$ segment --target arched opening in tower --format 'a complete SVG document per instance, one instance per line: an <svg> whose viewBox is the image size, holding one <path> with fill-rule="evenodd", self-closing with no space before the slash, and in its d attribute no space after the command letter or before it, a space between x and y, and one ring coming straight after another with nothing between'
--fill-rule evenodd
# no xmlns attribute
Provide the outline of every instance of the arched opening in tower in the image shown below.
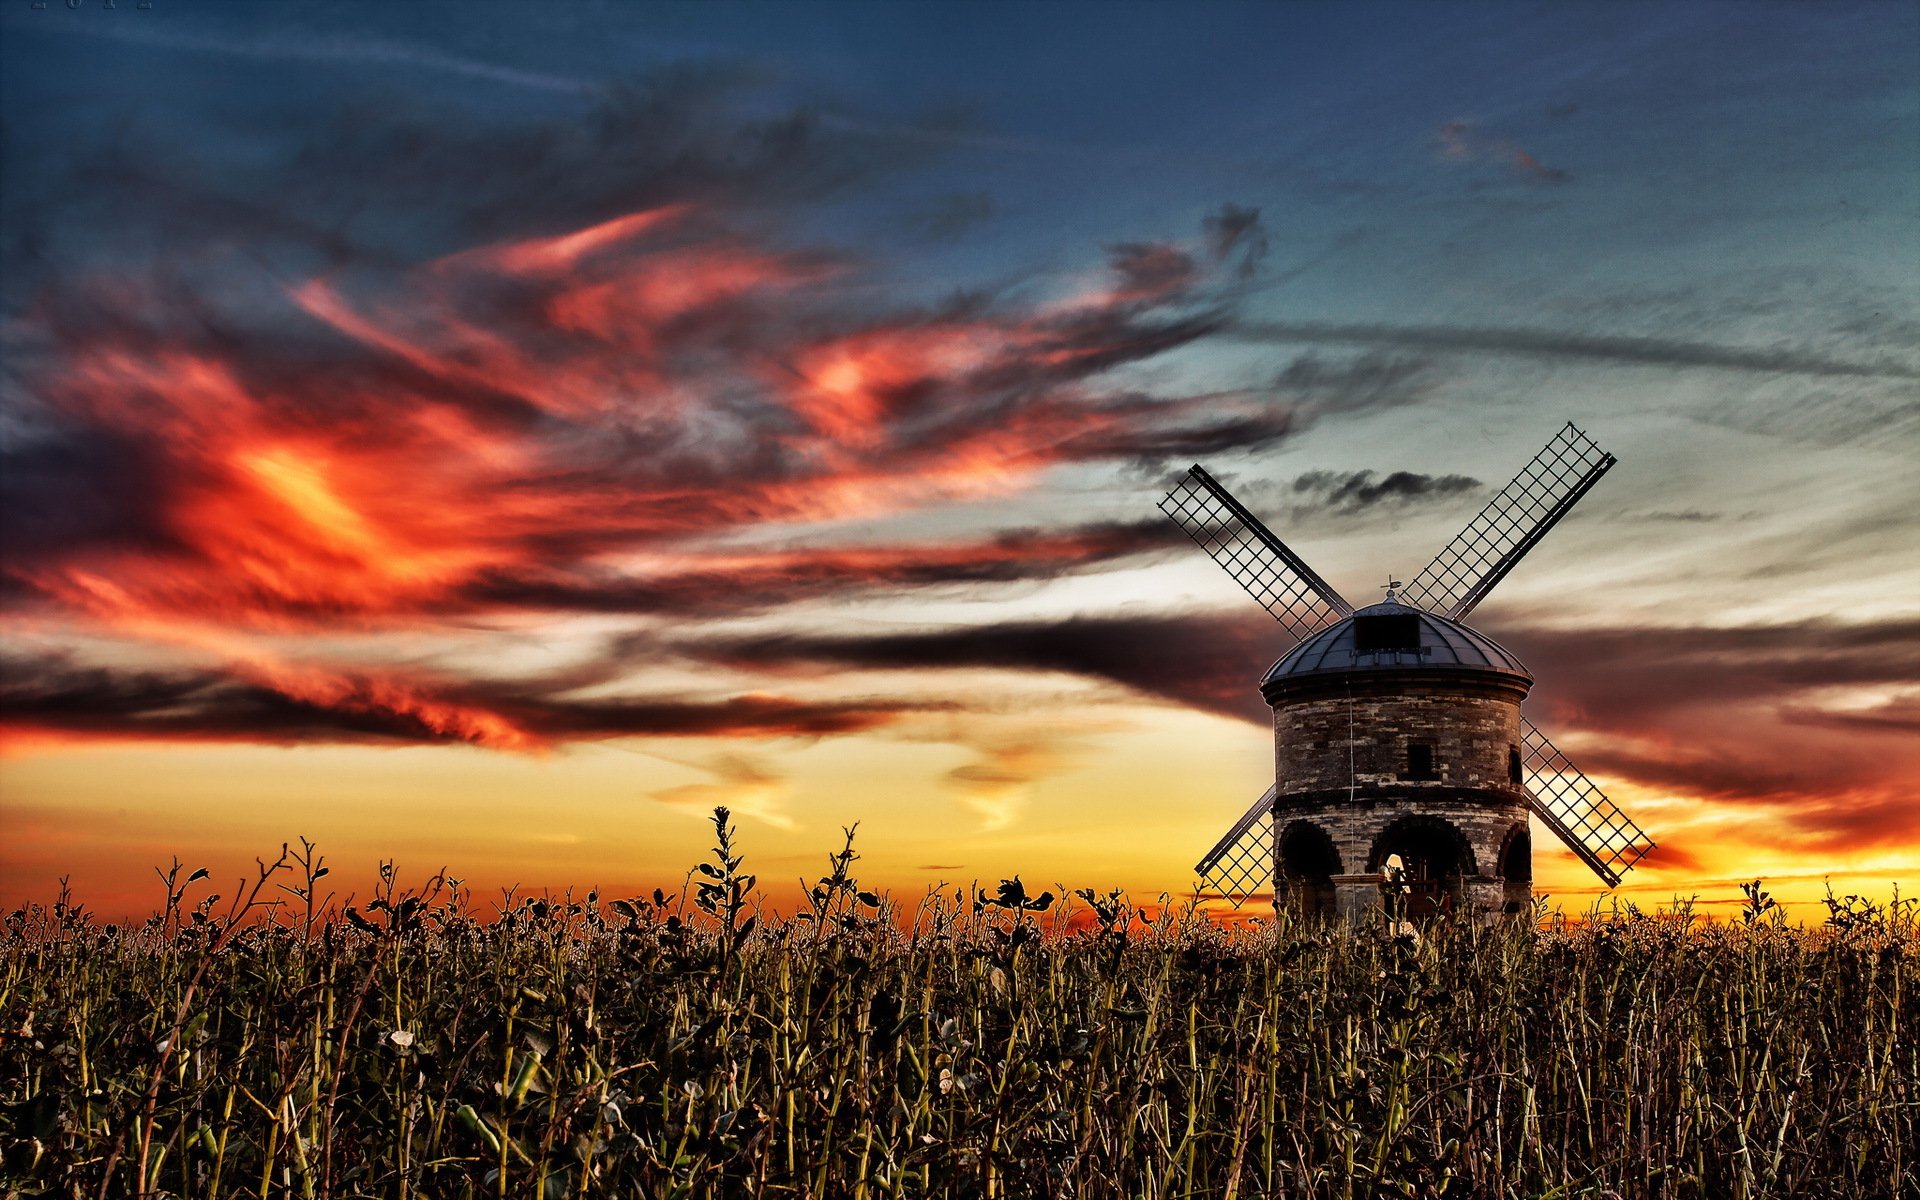
<svg viewBox="0 0 1920 1200"><path fill-rule="evenodd" d="M1506 836L1500 856L1500 873L1503 883L1503 911L1516 914L1526 911L1531 902L1531 837L1528 825L1521 824L1513 827Z"/></svg>
<svg viewBox="0 0 1920 1200"><path fill-rule="evenodd" d="M1283 828L1278 846L1278 871L1283 895L1302 916L1331 919L1336 913L1336 892L1332 876L1342 873L1340 856L1325 828L1309 821L1297 820Z"/></svg>
<svg viewBox="0 0 1920 1200"><path fill-rule="evenodd" d="M1400 818L1386 827L1375 841L1369 859L1369 870L1386 873L1388 898L1409 920L1453 911L1463 903L1463 880L1476 873L1472 850L1465 835L1449 821L1428 814Z"/></svg>

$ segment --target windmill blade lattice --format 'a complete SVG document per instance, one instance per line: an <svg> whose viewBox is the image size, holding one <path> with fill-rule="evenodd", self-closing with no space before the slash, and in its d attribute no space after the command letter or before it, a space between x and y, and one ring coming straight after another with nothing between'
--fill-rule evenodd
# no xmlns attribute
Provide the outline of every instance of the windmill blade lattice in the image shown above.
<svg viewBox="0 0 1920 1200"><path fill-rule="evenodd" d="M1400 594L1403 601L1457 619L1464 618L1616 461L1571 422L1472 520Z"/></svg>
<svg viewBox="0 0 1920 1200"><path fill-rule="evenodd" d="M1536 726L1522 717L1523 764L1533 812L1610 887L1619 885L1622 875L1654 848L1655 843L1557 748Z"/></svg>
<svg viewBox="0 0 1920 1200"><path fill-rule="evenodd" d="M1351 613L1353 607L1199 466L1195 464L1177 486L1161 501L1159 507L1230 574L1298 640Z"/></svg>
<svg viewBox="0 0 1920 1200"><path fill-rule="evenodd" d="M1277 787L1270 787L1195 867L1204 891L1209 891L1229 900L1233 908L1239 909L1249 897L1268 891L1272 885L1275 862L1273 822L1267 820L1277 796Z"/></svg>

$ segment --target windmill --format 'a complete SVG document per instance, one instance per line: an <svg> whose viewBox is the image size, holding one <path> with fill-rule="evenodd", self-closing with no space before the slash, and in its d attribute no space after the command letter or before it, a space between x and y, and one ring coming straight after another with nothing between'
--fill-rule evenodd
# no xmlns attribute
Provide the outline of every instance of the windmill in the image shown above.
<svg viewBox="0 0 1920 1200"><path fill-rule="evenodd" d="M1570 422L1409 584L1389 583L1386 601L1357 610L1197 464L1159 506L1285 627L1295 644L1261 682L1275 720L1276 780L1196 865L1204 886L1238 906L1271 887L1275 899L1317 914L1356 917L1378 902L1389 879L1415 912L1466 905L1482 911L1521 910L1531 898L1531 844L1527 816L1534 815L1611 888L1654 844L1519 709L1534 680L1517 658L1463 621L1616 461Z"/></svg>

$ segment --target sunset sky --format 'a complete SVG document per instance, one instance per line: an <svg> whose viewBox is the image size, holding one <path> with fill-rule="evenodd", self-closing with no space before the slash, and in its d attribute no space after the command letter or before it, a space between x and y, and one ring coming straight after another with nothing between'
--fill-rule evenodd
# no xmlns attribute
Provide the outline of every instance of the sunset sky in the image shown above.
<svg viewBox="0 0 1920 1200"><path fill-rule="evenodd" d="M1526 712L1661 843L1620 892L1642 906L1692 894L1718 904L1759 875L1786 901L1920 884L1920 11L1914 5L579 5L51 4L9 0L0 18L0 536L0 905L52 897L62 876L102 914L144 912L161 897L149 868L174 856L227 876L300 834L319 842L345 892L389 857L413 880L444 865L479 888L673 887L711 842L704 814L725 803L776 902L859 822L862 879L905 892L975 877L1184 894L1194 861L1273 779L1259 677L1289 642L1154 506L1199 460L1356 604L1416 571L1569 418L1620 463L1472 617L1538 676ZM1537 835L1537 888L1582 908L1603 889L1551 836Z"/></svg>

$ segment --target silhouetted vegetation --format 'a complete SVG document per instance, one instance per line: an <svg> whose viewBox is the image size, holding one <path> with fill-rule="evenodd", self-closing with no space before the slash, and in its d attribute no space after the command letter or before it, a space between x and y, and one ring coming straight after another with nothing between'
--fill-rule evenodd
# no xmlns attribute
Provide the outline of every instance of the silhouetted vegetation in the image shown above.
<svg viewBox="0 0 1920 1200"><path fill-rule="evenodd" d="M373 900L335 910L321 895L327 867L304 842L223 902L199 872L168 871L165 910L138 927L102 926L66 898L7 918L0 1011L0 1136L6 1196L835 1197L1877 1196L1916 1195L1915 908L1832 899L1823 925L1794 927L1755 883L1737 922L1613 910L1588 923L1390 925L1351 931L1276 922L1225 931L1188 912L1144 913L1116 893L1033 894L1016 878L990 893L939 890L904 908L856 883L852 833L793 917L762 913L721 809L718 846L684 891L638 898L507 899L486 916L455 879L404 891L388 866Z"/></svg>

